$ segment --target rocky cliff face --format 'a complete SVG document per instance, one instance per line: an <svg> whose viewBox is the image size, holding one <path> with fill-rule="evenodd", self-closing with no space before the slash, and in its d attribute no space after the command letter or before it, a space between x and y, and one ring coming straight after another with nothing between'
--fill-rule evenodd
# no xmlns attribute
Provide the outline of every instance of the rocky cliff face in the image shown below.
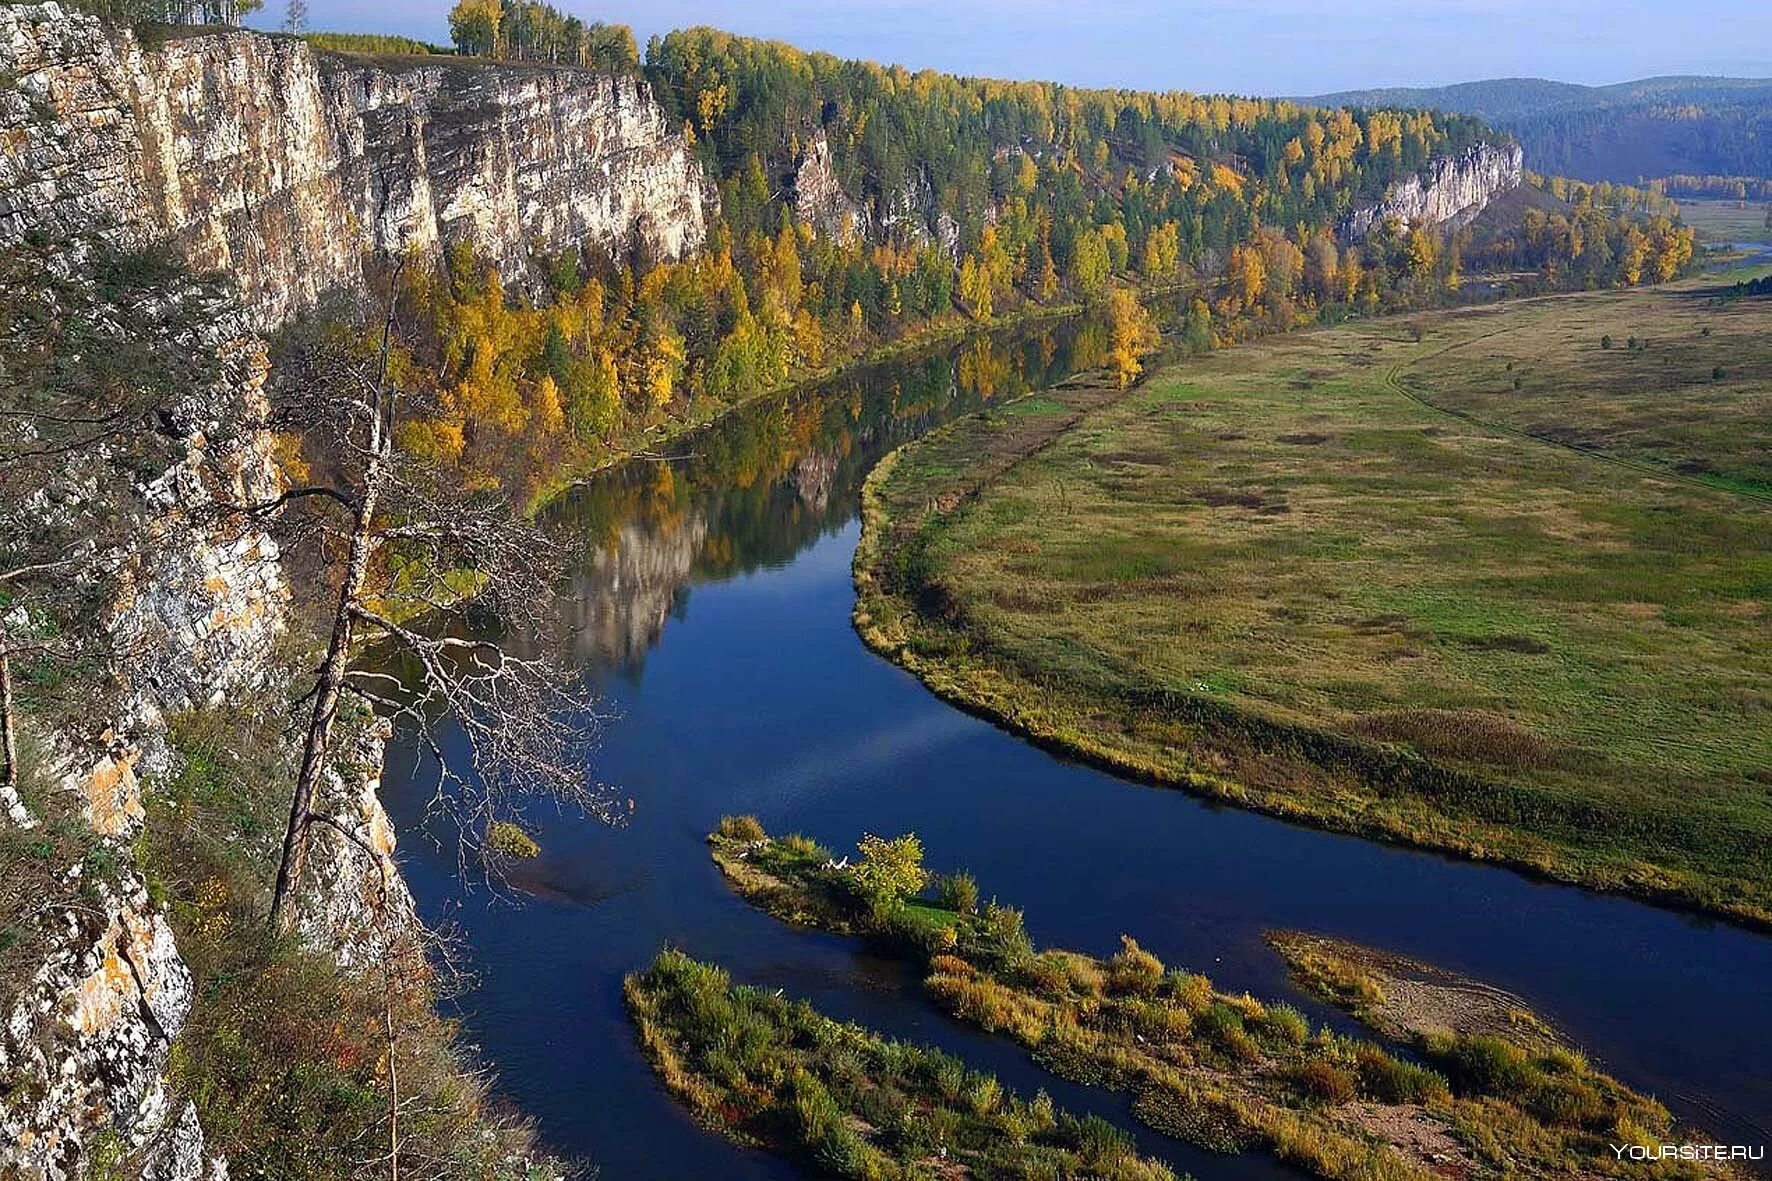
<svg viewBox="0 0 1772 1181"><path fill-rule="evenodd" d="M132 852L146 815L143 800L180 767L164 733L166 715L280 687L286 674L275 650L285 630L290 599L277 545L250 516L221 507L272 500L284 487L266 430L265 351L231 298L219 300L194 288L166 298L167 315L187 327L165 329L177 348L214 354L216 380L168 405L160 428L173 436L174 460L158 473L140 473L93 455L74 456L23 516L36 518L95 494L98 481L126 481L121 503L135 539L123 551L95 551L75 576L106 595L109 693L67 732L36 734L51 759L49 777L91 828L115 874L78 891L84 866L67 867L68 899L43 911L47 950L0 1025L0 1176L59 1181L88 1176L94 1144L102 1141L156 1181L224 1178L227 1166L208 1153L194 1107L174 1101L163 1076L168 1058L192 1008L193 985L165 916L152 902ZM390 935L418 921L394 859L394 833L377 795L386 726L365 712L341 719L321 806L349 829L349 836L328 827L316 838L298 931L310 946L327 949L348 970L376 964ZM0 824L39 824L22 808ZM3 512L0 527L13 526L20 516Z"/></svg>
<svg viewBox="0 0 1772 1181"><path fill-rule="evenodd" d="M813 226L821 234L843 242L852 239L905 241L919 243L937 242L952 255L957 255L960 227L947 212L936 209L935 196L925 176L917 176L899 190L872 202L848 193L835 170L827 135L821 128L809 139L797 162L790 187L795 217Z"/></svg>
<svg viewBox="0 0 1772 1181"><path fill-rule="evenodd" d="M170 239L195 269L229 275L259 325L275 324L331 288L358 285L366 253L416 250L432 256L458 242L471 243L512 277L522 275L532 254L589 244L619 256L638 251L673 259L700 247L715 196L698 163L639 81L572 70L460 63L393 68L313 52L302 42L241 31L191 36L146 50L134 36L50 4L0 7L0 123L0 243L92 232L129 247Z"/></svg>
<svg viewBox="0 0 1772 1181"><path fill-rule="evenodd" d="M70 901L43 910L47 952L13 1002L0 1030L0 1175L50 1181L86 1176L99 1137L157 1181L225 1176L225 1165L208 1155L194 1109L176 1106L163 1077L168 1056L193 1004L192 982L165 917L152 903L131 851L144 819L142 792L173 767L161 724L166 713L212 702L273 676L271 650L283 628L286 593L274 543L249 518L214 511L218 502L239 503L272 495L281 487L264 428L266 355L233 302L193 285L156 298L156 320L176 349L213 355L215 380L167 405L162 423L176 458L160 473L133 472L98 453L72 454L31 504L7 507L6 526L77 509L83 501L124 504L141 543L123 552L96 549L69 576L107 596L111 693L68 731L38 735L50 761L45 770L90 826L113 874L79 888L86 866L67 866ZM32 827L39 821L22 810L0 822ZM102 495L101 481L123 486L115 499Z"/></svg>
<svg viewBox="0 0 1772 1181"><path fill-rule="evenodd" d="M808 142L796 167L792 188L792 202L796 218L815 227L820 234L842 241L867 237L871 228L869 212L861 202L852 198L844 189L834 167L827 136L821 128Z"/></svg>
<svg viewBox="0 0 1772 1181"><path fill-rule="evenodd" d="M1453 156L1437 159L1423 172L1391 186L1382 201L1353 210L1339 227L1342 238L1349 241L1362 241L1374 228L1393 216L1409 227L1424 225L1457 229L1475 219L1496 195L1518 187L1523 181L1523 152L1517 144L1498 146L1484 143Z"/></svg>
<svg viewBox="0 0 1772 1181"><path fill-rule="evenodd" d="M188 322L203 326L178 346L215 355L218 380L170 408L159 425L180 456L160 471L73 470L34 513L78 502L94 480L127 480L127 510L145 542L126 554L96 553L81 576L105 588L115 697L95 706L74 732L39 735L56 760L54 775L118 869L78 906L45 908L47 953L0 1021L0 1176L56 1181L86 1176L101 1140L152 1181L188 1181L226 1175L207 1148L194 1109L170 1096L164 1067L192 1005L192 980L130 854L156 780L177 769L163 732L164 716L275 682L289 596L276 543L245 516L215 507L271 499L282 487L266 428L264 345L254 336L334 290L360 287L366 255L412 251L430 257L467 242L517 280L535 255L581 246L674 259L700 247L716 195L685 144L638 81L565 70L444 63L396 69L312 52L301 42L238 31L190 36L153 49L90 18L46 5L0 5L0 246L29 243L48 269L79 282L95 245L128 249L169 242L194 270L220 273L232 295ZM377 792L385 732L372 716L346 722L324 786L325 810L350 830L317 837L299 931L348 968L375 963L389 931L416 921ZM0 825L38 824L17 799L0 800Z"/></svg>

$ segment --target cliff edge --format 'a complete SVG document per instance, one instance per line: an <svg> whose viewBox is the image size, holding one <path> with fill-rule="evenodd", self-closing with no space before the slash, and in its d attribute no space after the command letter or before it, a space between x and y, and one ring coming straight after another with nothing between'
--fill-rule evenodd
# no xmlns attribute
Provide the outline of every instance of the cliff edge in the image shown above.
<svg viewBox="0 0 1772 1181"><path fill-rule="evenodd" d="M0 148L0 244L94 233L124 249L170 240L194 271L227 275L258 326L275 325L333 288L359 285L365 254L416 251L431 257L464 242L517 278L534 256L587 244L618 257L679 258L700 248L717 196L681 133L672 129L642 80L572 69L453 60L392 66L352 56L317 53L301 40L243 31L199 32L148 49L133 33L48 3L0 8Z"/></svg>

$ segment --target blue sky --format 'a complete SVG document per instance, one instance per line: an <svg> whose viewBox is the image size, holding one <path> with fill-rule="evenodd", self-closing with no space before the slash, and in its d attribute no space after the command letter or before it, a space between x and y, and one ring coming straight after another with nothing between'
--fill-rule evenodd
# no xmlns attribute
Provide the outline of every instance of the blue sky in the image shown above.
<svg viewBox="0 0 1772 1181"><path fill-rule="evenodd" d="M1592 84L1674 73L1772 76L1772 3L1767 0L1228 0L598 0L553 0L582 17L631 24L643 45L647 35L686 25L706 24L842 54L964 73L1088 84L1297 95L1376 85L1428 85L1490 77L1528 75ZM407 33L445 41L447 0L381 0L373 6L336 0L310 0L311 27ZM259 24L276 24L285 0L268 0Z"/></svg>

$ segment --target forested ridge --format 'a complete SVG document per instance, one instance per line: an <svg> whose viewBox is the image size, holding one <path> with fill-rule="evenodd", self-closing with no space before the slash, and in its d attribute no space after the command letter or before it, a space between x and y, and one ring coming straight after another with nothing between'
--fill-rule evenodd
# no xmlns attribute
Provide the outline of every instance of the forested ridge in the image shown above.
<svg viewBox="0 0 1772 1181"><path fill-rule="evenodd" d="M1689 256L1662 204L1629 189L1552 190L1542 220L1485 227L1478 239L1392 221L1355 243L1336 233L1346 216L1437 159L1508 139L1471 116L1375 108L1324 108L1288 101L968 78L851 60L698 27L651 39L642 58L627 27L582 19L535 0L460 0L448 17L457 54L640 75L718 187L719 207L703 252L681 262L571 251L504 275L466 251L439 267L403 267L402 360L427 407L403 429L405 445L478 481L509 486L526 496L670 429L884 346L1042 308L1103 300L1116 287L1188 289L1184 335L1195 350L1312 321L1429 305L1458 297L1467 262L1539 286L1631 284L1671 273ZM420 44L308 33L317 48L411 54ZM164 17L164 0L138 0L138 20ZM109 10L133 0L87 0Z"/></svg>
<svg viewBox="0 0 1772 1181"><path fill-rule="evenodd" d="M1180 289L1186 343L1195 350L1314 321L1431 305L1460 297L1468 262L1517 286L1601 286L1652 281L1676 272L1691 253L1665 202L1625 187L1547 188L1531 223L1489 224L1478 236L1389 220L1355 243L1337 232L1348 216L1438 159L1509 140L1473 116L1173 92L1157 93L963 77L852 60L698 27L651 39L642 57L628 27L583 19L534 0L461 0L448 16L456 54L639 76L703 164L719 198L704 250L680 261L569 250L511 274L462 249L437 265L400 267L399 370L422 399L400 430L409 451L456 470L470 486L501 486L530 501L574 475L751 397L885 347L1037 310L1107 300L1116 289ZM155 0L84 0L111 19L175 23L215 17ZM402 56L435 48L414 41L307 32L316 49ZM1108 361L1122 377L1134 372L1147 329L1133 323L1115 334L1127 346Z"/></svg>
<svg viewBox="0 0 1772 1181"><path fill-rule="evenodd" d="M1335 233L1345 216L1439 157L1507 139L1474 118L1421 111L1319 109L1284 100L1096 89L962 77L851 60L699 27L651 39L638 70L717 184L720 210L702 254L680 262L567 255L542 261L539 286L459 251L442 271L407 270L408 365L414 382L431 387L431 414L407 427L406 444L477 478L539 494L565 474L633 446L641 431L691 420L883 345L1039 308L1103 299L1116 287L1179 287L1196 292L1183 329L1195 349L1310 321L1443 302L1461 286L1468 238L1391 222L1356 245ZM1665 201L1610 186L1562 192L1529 238L1517 224L1485 234L1482 264L1536 271L1545 285L1646 282L1656 267L1622 266L1644 240L1648 257L1683 262ZM467 0L451 16L460 51L549 59L545 38L516 36L509 5ZM547 6L522 5L527 28L554 28ZM626 30L600 25L605 42L621 45Z"/></svg>
<svg viewBox="0 0 1772 1181"><path fill-rule="evenodd" d="M1712 77L1664 77L1591 87L1530 78L1488 80L1434 88L1386 88L1340 92L1305 101L1326 105L1379 106L1432 109L1478 116L1519 137L1534 168L1585 179L1633 182L1682 174L1692 176L1772 178L1772 80Z"/></svg>

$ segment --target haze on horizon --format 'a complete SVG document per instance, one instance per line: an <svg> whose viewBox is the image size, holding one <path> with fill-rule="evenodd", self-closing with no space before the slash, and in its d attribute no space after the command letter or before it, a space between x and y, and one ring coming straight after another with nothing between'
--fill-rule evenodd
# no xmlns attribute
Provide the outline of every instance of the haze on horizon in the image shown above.
<svg viewBox="0 0 1772 1181"><path fill-rule="evenodd" d="M1647 0L1340 0L998 0L555 0L556 6L587 19L630 24L639 40L679 27L706 25L859 58L974 75L1136 88L1297 95L1382 86L1429 86L1499 77L1532 76L1593 85L1672 73L1772 77L1772 7L1763 0L1705 0L1676 6ZM447 42L447 0L386 0L373 8L342 0L310 0L310 28L399 33ZM270 0L252 24L274 28L283 20L283 0Z"/></svg>

